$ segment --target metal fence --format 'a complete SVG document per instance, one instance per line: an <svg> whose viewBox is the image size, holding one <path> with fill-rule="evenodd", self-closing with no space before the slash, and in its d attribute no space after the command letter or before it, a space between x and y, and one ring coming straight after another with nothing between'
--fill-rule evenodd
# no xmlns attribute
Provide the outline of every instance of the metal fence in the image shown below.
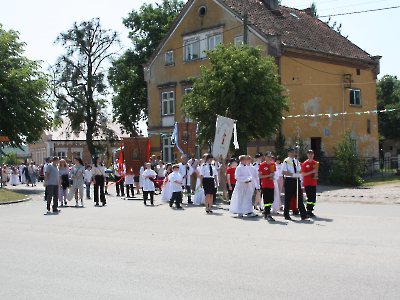
<svg viewBox="0 0 400 300"><path fill-rule="evenodd" d="M379 158L371 157L365 157L361 158L364 164L364 171L363 178L374 178L378 177L391 176L396 174L400 168L400 158L394 157ZM315 160L319 162L319 168L318 177L320 182L328 182L328 177L333 167L339 160L335 157L316 157Z"/></svg>

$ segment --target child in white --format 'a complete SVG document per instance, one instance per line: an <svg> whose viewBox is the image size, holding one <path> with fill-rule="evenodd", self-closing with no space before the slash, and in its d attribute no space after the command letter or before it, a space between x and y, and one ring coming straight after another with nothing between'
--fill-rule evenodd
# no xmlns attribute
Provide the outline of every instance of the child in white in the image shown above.
<svg viewBox="0 0 400 300"><path fill-rule="evenodd" d="M125 175L126 194L126 197L129 198L130 196L129 190L130 192L131 190L132 197L134 197L134 178L135 176L132 169L130 169L130 172Z"/></svg>
<svg viewBox="0 0 400 300"><path fill-rule="evenodd" d="M182 186L183 182L182 177L179 172L179 165L175 164L173 168L173 173L170 174L168 178L169 178L170 184L170 188L172 192L172 196L169 203L169 205L171 208L175 200L176 204L176 208L183 208L181 207L182 197Z"/></svg>
<svg viewBox="0 0 400 300"><path fill-rule="evenodd" d="M84 175L84 179L86 187L86 195L87 199L90 199L90 189L92 174L92 169L91 165L87 165L87 169L85 171Z"/></svg>
<svg viewBox="0 0 400 300"><path fill-rule="evenodd" d="M200 160L196 171L197 177L196 187L195 191L194 200L194 204L203 205L205 204L205 197L204 190L201 186L200 177L200 167L203 163L203 160Z"/></svg>
<svg viewBox="0 0 400 300"><path fill-rule="evenodd" d="M150 163L146 163L146 169L141 175L143 183L143 196L144 204L147 205L146 200L147 202L148 195L150 195L151 206L152 205L154 205L154 196L155 186L153 181L156 177L157 173L153 170L151 169L151 165Z"/></svg>

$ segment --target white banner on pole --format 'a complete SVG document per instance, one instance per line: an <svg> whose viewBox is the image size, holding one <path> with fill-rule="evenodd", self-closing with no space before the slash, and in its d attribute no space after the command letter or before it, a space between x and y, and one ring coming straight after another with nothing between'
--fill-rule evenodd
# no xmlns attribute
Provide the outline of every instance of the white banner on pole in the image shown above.
<svg viewBox="0 0 400 300"><path fill-rule="evenodd" d="M218 116L216 124L216 130L212 153L215 159L216 158L222 155L222 158L226 158L228 154L230 142L231 141L232 133L235 121L235 120L228 118L220 116Z"/></svg>

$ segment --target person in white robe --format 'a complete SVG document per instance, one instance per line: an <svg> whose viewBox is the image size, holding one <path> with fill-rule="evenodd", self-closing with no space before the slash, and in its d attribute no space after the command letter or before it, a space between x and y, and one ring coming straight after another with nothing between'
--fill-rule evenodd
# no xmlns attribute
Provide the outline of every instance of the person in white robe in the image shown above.
<svg viewBox="0 0 400 300"><path fill-rule="evenodd" d="M247 166L248 162L247 156L243 155L239 157L240 163L236 170L235 175L237 182L233 193L229 211L232 213L237 214L240 218L244 214L248 214L248 216L252 217L256 216L253 211L252 198L254 187L252 180L252 174L251 170L249 166Z"/></svg>
<svg viewBox="0 0 400 300"><path fill-rule="evenodd" d="M20 184L19 175L19 171L18 166L15 166L11 168L11 174L10 172L11 177L10 178L10 185L11 185L15 186Z"/></svg>
<svg viewBox="0 0 400 300"><path fill-rule="evenodd" d="M197 168L196 173L197 177L195 193L194 198L194 204L197 205L205 205L205 195L204 190L201 186L200 175L200 167L203 163L203 160L200 160L199 165Z"/></svg>
<svg viewBox="0 0 400 300"><path fill-rule="evenodd" d="M145 170L146 166L145 168L146 163L145 161L144 166L141 166L140 171L139 183L139 187L143 189L144 183L144 177L142 175Z"/></svg>
<svg viewBox="0 0 400 300"><path fill-rule="evenodd" d="M171 181L170 183L169 176L172 172L172 164L168 163L166 169L164 173L164 182L162 188L161 197L161 201L165 202L169 202L172 196Z"/></svg>
<svg viewBox="0 0 400 300"><path fill-rule="evenodd" d="M272 213L277 213L277 215L279 210L282 206L281 201L281 194L283 186L283 179L282 170L281 157L277 155L276 160L276 165L275 163L276 169L274 179L274 201L271 208Z"/></svg>

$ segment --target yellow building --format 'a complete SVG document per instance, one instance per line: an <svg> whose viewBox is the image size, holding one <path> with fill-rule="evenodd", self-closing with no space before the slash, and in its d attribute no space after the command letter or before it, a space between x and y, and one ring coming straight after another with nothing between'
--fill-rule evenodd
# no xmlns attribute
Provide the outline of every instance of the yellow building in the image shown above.
<svg viewBox="0 0 400 300"><path fill-rule="evenodd" d="M281 83L287 90L286 94L290 99L290 112L285 112L286 118L283 122L282 131L288 141L299 134L309 147L313 148L318 157L323 150L326 156L334 156L334 148L345 130L350 129L356 138L360 155L379 157L378 128L377 114L367 113L377 109L376 86L375 82L379 69L379 56L373 57L352 43L340 34L315 17L312 9L300 10L279 5L277 0L189 0L167 33L145 65L145 79L147 83L149 112L148 118L149 132L153 154L163 155L164 161L169 162L174 160L170 138L158 133L169 134L173 132L175 122L185 121L185 117L179 106L182 96L190 91L192 84L187 78L201 76L200 65L210 66L206 55L202 50L213 49L217 43L223 43L227 46L243 41L244 31L244 11L248 11L247 20L247 43L253 46L261 45L264 56L270 55L275 57L281 79ZM258 151L273 150L273 141L253 141L248 146L249 155L253 155Z"/></svg>

